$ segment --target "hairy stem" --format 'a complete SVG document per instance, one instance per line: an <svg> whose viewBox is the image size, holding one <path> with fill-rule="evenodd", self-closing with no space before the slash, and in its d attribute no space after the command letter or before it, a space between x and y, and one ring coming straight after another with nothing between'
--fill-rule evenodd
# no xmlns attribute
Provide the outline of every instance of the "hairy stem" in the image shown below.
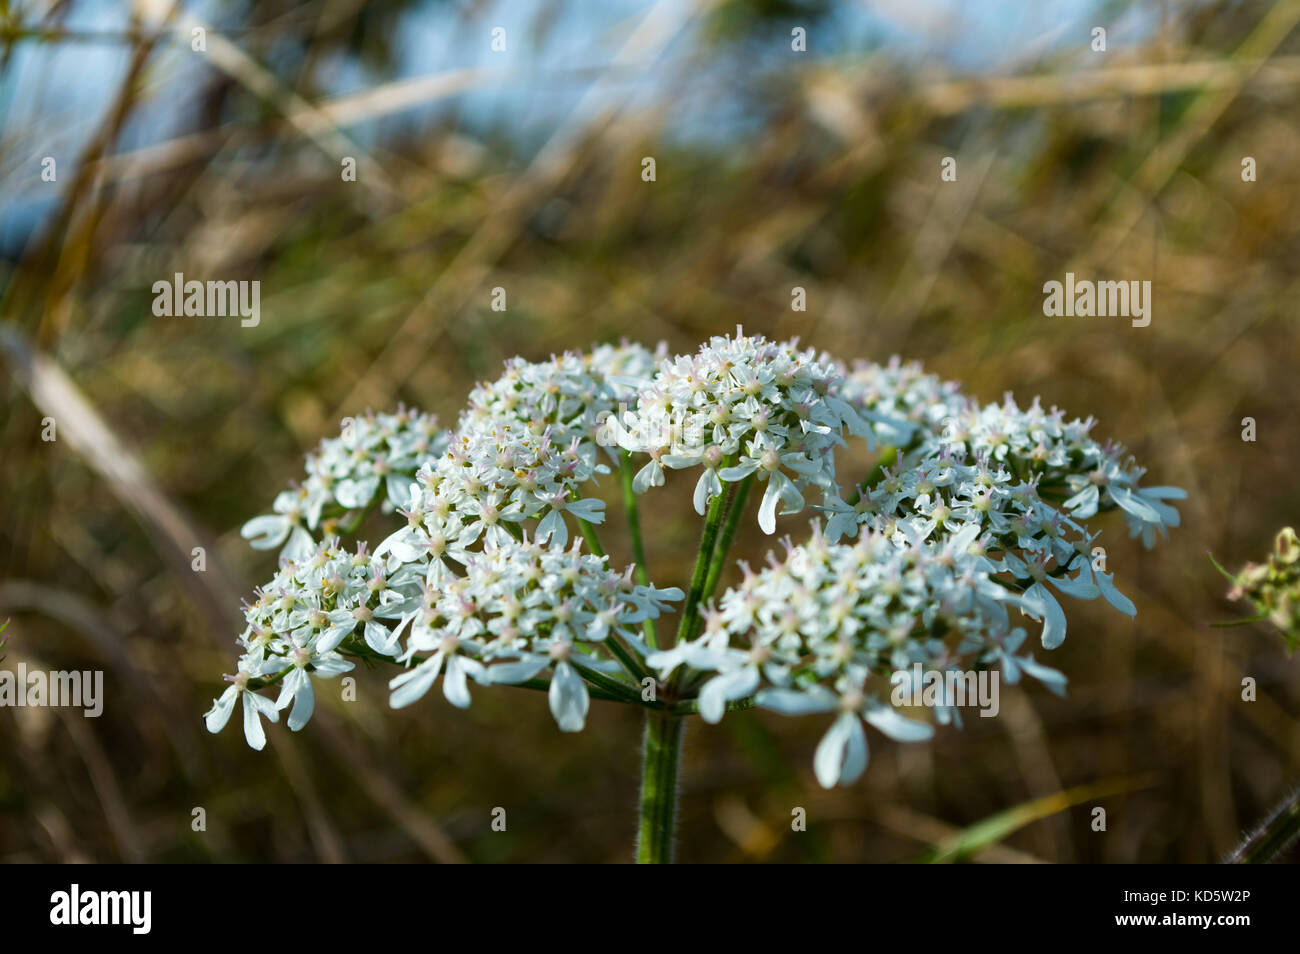
<svg viewBox="0 0 1300 954"><path fill-rule="evenodd" d="M699 617L699 607L712 558L728 494L724 493L714 497L708 508L689 591L683 609L676 637L676 645L680 645L691 638ZM671 687L676 688L685 670L680 670L671 682Z"/></svg>
<svg viewBox="0 0 1300 954"><path fill-rule="evenodd" d="M616 701L632 704L640 704L640 696L637 690L582 664L577 658L571 658L570 663L591 687L600 689L608 695L616 697Z"/></svg>
<svg viewBox="0 0 1300 954"><path fill-rule="evenodd" d="M677 805L677 783L684 721L670 714L647 711L644 735L640 820L636 851L636 862L668 864L673 861Z"/></svg>
<svg viewBox="0 0 1300 954"><path fill-rule="evenodd" d="M716 543L709 567L702 598L705 602L712 597L725 566L729 549L744 511L747 498L755 476L751 474L741 481L734 491L726 519Z"/></svg>
<svg viewBox="0 0 1300 954"><path fill-rule="evenodd" d="M1225 861L1232 864L1265 864L1280 858L1300 836L1300 788L1273 810L1263 823L1242 842Z"/></svg>
<svg viewBox="0 0 1300 954"><path fill-rule="evenodd" d="M588 521L578 518L578 522L587 544L589 550L596 556L605 556L606 554L600 542L593 525Z"/></svg>

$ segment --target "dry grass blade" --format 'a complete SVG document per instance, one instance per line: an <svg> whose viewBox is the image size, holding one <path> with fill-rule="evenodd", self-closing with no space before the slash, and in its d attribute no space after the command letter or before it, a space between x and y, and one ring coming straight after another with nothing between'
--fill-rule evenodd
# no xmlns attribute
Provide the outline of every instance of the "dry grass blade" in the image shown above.
<svg viewBox="0 0 1300 954"><path fill-rule="evenodd" d="M0 352L4 353L17 378L29 394L35 406L55 421L56 431L109 486L155 540L158 552L176 579L206 615L212 637L224 645L235 624L237 607L242 589L211 550L210 543L157 486L135 455L122 443L64 371L48 357L33 350L15 328L0 326ZM208 551L207 571L200 574L192 569L192 550L200 545Z"/></svg>

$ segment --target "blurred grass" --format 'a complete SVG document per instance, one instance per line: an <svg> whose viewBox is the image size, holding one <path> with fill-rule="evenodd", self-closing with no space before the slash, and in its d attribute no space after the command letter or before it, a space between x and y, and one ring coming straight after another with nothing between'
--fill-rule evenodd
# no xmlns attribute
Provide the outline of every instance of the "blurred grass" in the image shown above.
<svg viewBox="0 0 1300 954"><path fill-rule="evenodd" d="M708 30L669 84L680 97L733 97L748 120L724 145L674 135L671 107L612 96L558 128L540 158L512 146L509 130L476 129L451 115L392 129L365 149L382 176L341 183L335 156L284 118L311 103L315 116L380 117L396 93L379 86L333 113L321 77L337 55L364 56L383 72L396 21L366 5L264 3L233 39L275 82L251 83L240 67L210 73L191 129L167 147L124 152L117 145L129 116L149 109L151 40L123 38L135 65L60 197L46 230L3 267L3 321L64 372L161 495L142 505L101 473L91 446L40 441L42 416L13 352L0 365L0 616L10 616L8 662L107 670L105 716L85 723L46 709L0 711L0 857L4 860L628 860L633 826L640 713L597 702L586 733L561 738L539 693L480 690L466 713L433 696L411 710L389 711L383 672L361 673L357 703L322 698L321 717L297 736L277 726L265 753L249 752L235 729L210 738L199 719L231 663L239 606L209 593L223 575L245 593L271 574L270 558L247 550L236 529L301 472L301 456L350 412L407 401L453 421L470 386L516 353L532 358L625 336L686 350L737 325L823 347L844 358L914 357L988 401L1009 390L1100 419L1096 433L1126 442L1159 482L1188 488L1183 528L1152 554L1130 544L1116 519L1102 537L1119 584L1139 606L1135 624L1083 605L1051 662L1071 677L1068 699L1007 688L1002 715L909 747L872 736L872 768L851 790L821 792L809 772L820 724L747 711L687 732L681 860L908 860L947 834L1019 805L1104 779L1150 773L1155 784L1107 800L1108 832L1092 833L1087 803L1006 835L1008 857L1097 862L1218 860L1300 775L1300 679L1275 640L1255 626L1216 631L1205 624L1234 615L1207 549L1232 569L1266 549L1277 526L1295 522L1300 194L1300 4L1182 4L1142 46L1049 53L1011 74L968 76L870 51L830 59L740 56L717 75L726 44L789 43L784 4L752 19L735 4L698 6ZM1042 318L1042 283L1067 271L1154 282L1153 324ZM262 324L152 317L150 285L174 273L262 281ZM685 580L697 533L684 478L644 500L652 577L663 586ZM158 542L159 506L213 548L201 583ZM4 128L0 165L36 192L40 130ZM734 551L757 558L771 542L745 526ZM643 39L670 44L679 24L651 20ZM939 181L941 157L957 157L958 182ZM807 808L809 832L789 832L793 807ZM1241 702L1242 676L1259 680L1259 701ZM618 560L629 551L612 527L601 534ZM1241 182L1242 156L1258 160L1259 182ZM808 289L808 312L790 311L794 285ZM1259 441L1240 441L1241 418L1258 420ZM508 832L489 830L493 807L507 808ZM191 832L192 807L207 809L208 831ZM492 287L507 289L508 311L490 310ZM657 158L657 182L640 180L645 155Z"/></svg>

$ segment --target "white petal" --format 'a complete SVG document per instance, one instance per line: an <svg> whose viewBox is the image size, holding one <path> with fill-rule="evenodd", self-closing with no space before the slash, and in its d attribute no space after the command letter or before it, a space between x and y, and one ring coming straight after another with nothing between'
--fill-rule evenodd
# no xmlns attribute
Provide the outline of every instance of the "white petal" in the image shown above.
<svg viewBox="0 0 1300 954"><path fill-rule="evenodd" d="M353 618L348 622L335 625L321 633L315 645L316 652L325 653L333 651L355 629L357 621Z"/></svg>
<svg viewBox="0 0 1300 954"><path fill-rule="evenodd" d="M1171 486L1140 487L1140 493L1144 496L1149 498L1164 499L1187 499L1187 493L1184 489Z"/></svg>
<svg viewBox="0 0 1300 954"><path fill-rule="evenodd" d="M361 508L367 506L373 498L379 486L379 478L377 474L358 480L349 478L339 482L335 489L335 498L345 507L351 509Z"/></svg>
<svg viewBox="0 0 1300 954"><path fill-rule="evenodd" d="M282 544L289 535L291 524L288 518L282 515L264 515L253 518L244 524L240 532L242 537L248 540L253 549L272 549Z"/></svg>
<svg viewBox="0 0 1300 954"><path fill-rule="evenodd" d="M1055 649L1063 643L1066 633L1067 623L1065 615L1060 605L1048 589L1040 583L1035 583L1025 592L1025 596L1037 601L1042 612L1044 624L1040 642L1047 649Z"/></svg>
<svg viewBox="0 0 1300 954"><path fill-rule="evenodd" d="M390 657L395 655L399 644L396 635L380 623L370 620L365 623L363 631L366 644L377 653Z"/></svg>
<svg viewBox="0 0 1300 954"><path fill-rule="evenodd" d="M288 542L281 553L281 557L297 562L309 558L315 551L316 545L309 532L301 526L294 526L290 533Z"/></svg>
<svg viewBox="0 0 1300 954"><path fill-rule="evenodd" d="M865 715L866 721L884 734L897 741L907 742L927 740L933 736L934 730L930 724L906 718L889 706L880 705L871 707Z"/></svg>
<svg viewBox="0 0 1300 954"><path fill-rule="evenodd" d="M1038 663L1031 656L1026 657L1017 657L1017 661L1025 672L1037 679L1047 688L1058 696L1064 696L1067 680L1065 676L1057 670Z"/></svg>
<svg viewBox="0 0 1300 954"><path fill-rule="evenodd" d="M775 533L775 524L776 508L780 498L780 493L773 481L769 480L768 484L761 502L758 515L758 523L763 532L769 535Z"/></svg>
<svg viewBox="0 0 1300 954"><path fill-rule="evenodd" d="M1088 484L1079 492L1064 502L1063 508L1072 512L1073 516L1080 519L1088 519L1096 514L1099 501L1099 492L1096 484Z"/></svg>
<svg viewBox="0 0 1300 954"><path fill-rule="evenodd" d="M1114 574L1106 574L1099 571L1096 575L1097 583L1104 599L1113 607L1131 618L1136 617L1136 608L1132 601L1119 591L1114 584Z"/></svg>
<svg viewBox="0 0 1300 954"><path fill-rule="evenodd" d="M1102 592L1091 580L1086 578L1091 574L1084 570L1075 577L1063 576L1056 576L1048 577L1048 582L1065 594L1080 600L1093 600Z"/></svg>
<svg viewBox="0 0 1300 954"><path fill-rule="evenodd" d="M409 474L389 473L385 478L386 493L390 503L395 507L403 507L410 500L411 489L414 484Z"/></svg>
<svg viewBox="0 0 1300 954"><path fill-rule="evenodd" d="M390 689L394 690L390 699L390 707L401 708L418 700L429 690L440 671L444 655L443 653L437 653L416 668L403 673L390 681Z"/></svg>
<svg viewBox="0 0 1300 954"><path fill-rule="evenodd" d="M551 710L561 730L567 732L577 732L583 729L589 706L589 697L585 683L571 665L566 662L560 662L556 667L548 693Z"/></svg>
<svg viewBox="0 0 1300 954"><path fill-rule="evenodd" d="M313 676L328 677L353 670L356 666L351 662L336 654L331 654L327 656L317 656L313 662Z"/></svg>
<svg viewBox="0 0 1300 954"><path fill-rule="evenodd" d="M535 540L540 541L545 541L549 539L552 545L559 547L566 546L568 539L567 527L559 511L551 509L541 521L535 533Z"/></svg>
<svg viewBox="0 0 1300 954"><path fill-rule="evenodd" d="M280 693L274 704L276 710L281 710L287 707L293 699L305 674L301 669L294 668L282 681Z"/></svg>
<svg viewBox="0 0 1300 954"><path fill-rule="evenodd" d="M756 697L756 705L787 715L800 715L833 711L837 706L837 702L833 694L819 686L805 691L789 689L771 688L761 690Z"/></svg>
<svg viewBox="0 0 1300 954"><path fill-rule="evenodd" d="M566 509L576 517L594 524L600 524L604 522L605 516L605 502L595 498L571 501L566 504Z"/></svg>
<svg viewBox="0 0 1300 954"><path fill-rule="evenodd" d="M270 700L253 692L247 691L241 693L243 697L244 728L246 740L250 746L256 750L260 750L264 748L266 741L265 733L260 721L259 713L267 716L270 721L278 721L278 716ZM266 707L270 707L270 712L266 712Z"/></svg>
<svg viewBox="0 0 1300 954"><path fill-rule="evenodd" d="M664 482L663 468L656 462L652 460L640 469L633 479L633 489L636 494L642 494L651 487L663 486Z"/></svg>
<svg viewBox="0 0 1300 954"><path fill-rule="evenodd" d="M1150 504L1139 496L1119 487L1109 487L1109 493L1118 505L1130 514L1140 520L1150 523L1160 523L1160 515Z"/></svg>
<svg viewBox="0 0 1300 954"><path fill-rule="evenodd" d="M769 480L769 485L775 483L778 489L780 500L784 504L783 515L798 513L804 508L805 502L802 494L791 480L783 474L775 472Z"/></svg>
<svg viewBox="0 0 1300 954"><path fill-rule="evenodd" d="M700 714L705 721L716 724L723 716L727 702L747 696L757 688L759 678L757 668L751 664L715 677L700 690L698 702Z"/></svg>
<svg viewBox="0 0 1300 954"><path fill-rule="evenodd" d="M950 536L947 544L950 551L963 555L980 534L982 530L982 524L975 522L964 526Z"/></svg>
<svg viewBox="0 0 1300 954"><path fill-rule="evenodd" d="M233 684L225 690L219 699L213 701L213 706L204 717L207 730L211 733L219 733L227 724L234 707L239 691Z"/></svg>
<svg viewBox="0 0 1300 954"><path fill-rule="evenodd" d="M696 485L693 499L695 508L698 514L704 515L710 500L722 492L722 485L715 470L706 468L702 473Z"/></svg>
<svg viewBox="0 0 1300 954"><path fill-rule="evenodd" d="M489 666L487 670L489 681L497 684L514 685L534 678L549 665L550 661L547 656L535 656L526 659Z"/></svg>
<svg viewBox="0 0 1300 954"><path fill-rule="evenodd" d="M757 461L750 460L735 466L721 469L718 473L722 480L729 482L737 482L754 473L757 468Z"/></svg>
<svg viewBox="0 0 1300 954"><path fill-rule="evenodd" d="M314 711L314 693L310 677L302 670L296 670L302 677L301 684L294 697L294 705L286 723L292 731L299 731L310 719Z"/></svg>
<svg viewBox="0 0 1300 954"><path fill-rule="evenodd" d="M443 680L443 692L448 701L453 705L459 708L466 708L470 705L471 699L468 689L465 670L460 657L454 655L448 658L446 669Z"/></svg>
<svg viewBox="0 0 1300 954"><path fill-rule="evenodd" d="M844 712L835 721L819 743L814 758L814 771L821 787L829 789L838 784L848 784L860 776L867 764L867 751L865 737L860 721L854 713Z"/></svg>

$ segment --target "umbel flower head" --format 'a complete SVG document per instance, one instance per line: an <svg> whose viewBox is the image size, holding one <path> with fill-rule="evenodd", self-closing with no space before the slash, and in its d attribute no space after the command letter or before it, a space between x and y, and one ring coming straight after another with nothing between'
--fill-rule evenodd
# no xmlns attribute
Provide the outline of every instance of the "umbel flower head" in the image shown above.
<svg viewBox="0 0 1300 954"><path fill-rule="evenodd" d="M723 484L754 477L767 483L757 515L763 532L774 533L776 513L797 513L805 507L804 491L811 488L830 493L835 481L834 452L848 433L865 439L873 447L871 430L840 394L841 374L835 367L818 359L814 350L798 350L795 341L776 343L759 336L745 336L739 328L735 337L715 336L694 355L665 360L633 406L614 426L620 446L649 458L633 480L638 493L664 484L664 469L699 469L693 500L697 513L703 515L711 499L723 493Z"/></svg>
<svg viewBox="0 0 1300 954"><path fill-rule="evenodd" d="M402 508L409 525L386 540L378 551L396 553L407 563L427 552L439 566L445 551L472 545L480 539L500 543L530 527L537 539L565 545L575 520L597 525L604 521L605 501L589 493L611 468L597 441L604 421L644 383L656 360L653 353L638 345L603 346L588 354L569 353L539 364L512 359L499 379L476 387L443 456L424 465Z"/></svg>
<svg viewBox="0 0 1300 954"><path fill-rule="evenodd" d="M534 362L512 358L499 378L476 386L450 434L417 412L363 416L309 457L307 478L243 531L258 547L283 547L279 569L247 605L236 672L205 718L218 732L239 706L249 744L264 745L263 719L301 729L315 708L315 681L382 660L400 668L390 681L392 707L414 705L436 685L455 707L470 705L471 686L544 690L560 731L583 729L593 699L641 705L661 719L697 712L709 723L752 705L791 715L818 714L829 721L812 763L822 785L851 784L868 764L867 725L899 741L928 739L936 724L961 726L960 700L940 692L930 713L894 699L901 674L995 672L1012 684L1025 676L1063 693L1066 677L1029 651L1031 634L1049 652L1065 640L1068 601L1100 599L1130 618L1137 610L1108 570L1093 521L1107 511L1121 511L1131 533L1149 547L1179 524L1177 488L1141 485L1144 472L1121 445L1094 439L1095 422L1011 398L984 405L913 363L853 363L737 330L683 356L626 343ZM648 575L637 501L674 470L692 471L694 509L705 521L690 587L655 586ZM817 516L802 543L786 538L759 570L739 560L737 581L718 595L736 525L744 518L752 485L760 528L773 535L781 518L811 509ZM1295 534L1268 569L1247 568L1238 589L1294 626ZM621 492L616 512L627 519L635 562L619 572L604 554L598 532L609 519L611 491ZM837 452L859 441L877 460L865 474L837 471ZM361 528L367 514L381 527L377 546L338 539ZM675 641L655 628L681 602Z"/></svg>
<svg viewBox="0 0 1300 954"><path fill-rule="evenodd" d="M340 437L323 440L318 450L307 457L304 483L281 492L273 501L273 514L252 518L240 531L255 549L272 549L283 546L282 555L294 560L305 556L315 547L314 531L333 536L343 521L356 517L382 498L392 507L400 506L409 497L409 487L419 466L446 450L450 434L440 429L435 416L401 408L393 414L368 412L354 419L345 420Z"/></svg>
<svg viewBox="0 0 1300 954"><path fill-rule="evenodd" d="M582 552L579 540L569 548L510 539L477 552L459 551L460 571L431 579L414 564L387 563L358 544L355 553L344 550L334 539L323 542L303 562L284 560L278 573L245 608L246 627L239 640L243 652L229 687L205 717L214 733L225 726L238 698L243 703L247 741L259 750L266 740L257 715L276 721L280 710L293 703L288 725L295 731L305 726L315 707L311 677L331 677L354 668L348 658L392 660L409 667L391 681L393 708L407 706L422 697L441 674L445 698L460 708L470 705L468 679L485 686L519 684L549 672L551 708L562 731L578 731L584 726L589 697L580 672L617 675L621 667L604 645L613 636L648 652L631 627L658 616L668 604L683 597L681 591L632 583L631 574L610 572L604 558ZM278 681L282 688L275 703L255 691Z"/></svg>
<svg viewBox="0 0 1300 954"><path fill-rule="evenodd" d="M516 685L549 673L549 705L561 731L582 730L590 701L582 672L616 677L621 670L617 659L601 649L607 640L619 638L646 652L632 627L658 616L667 602L683 598L680 589L661 590L632 583L629 572L621 575L607 569L605 558L582 553L580 540L568 548L511 540L466 557L465 573L438 586L425 584L397 630L409 622L404 650L397 659L414 666L391 680L393 707L407 706L426 693L440 673L444 673L443 690L449 702L462 708L470 705L467 677L483 685Z"/></svg>
<svg viewBox="0 0 1300 954"><path fill-rule="evenodd" d="M815 773L824 787L854 781L866 767L868 750L863 722L900 741L915 741L931 737L931 725L906 718L887 702L890 677L920 664L927 670L1002 669L1007 682L1016 683L1023 671L1060 692L1066 678L1020 651L1027 635L1010 613L1042 617L1044 608L1031 596L1014 592L994 580L987 560L972 553L973 527L937 546L899 533L890 536L865 529L854 543L830 544L815 523L809 541L797 547L786 540L784 559L769 555L769 564L756 574L743 564L744 580L723 594L719 607L707 611L705 632L695 641L653 655L647 660L666 676L681 663L711 674L699 689L699 712L708 722L720 721L727 703L753 695L758 706L787 714L836 713L814 759ZM961 718L948 699L940 699L936 715L941 723Z"/></svg>

